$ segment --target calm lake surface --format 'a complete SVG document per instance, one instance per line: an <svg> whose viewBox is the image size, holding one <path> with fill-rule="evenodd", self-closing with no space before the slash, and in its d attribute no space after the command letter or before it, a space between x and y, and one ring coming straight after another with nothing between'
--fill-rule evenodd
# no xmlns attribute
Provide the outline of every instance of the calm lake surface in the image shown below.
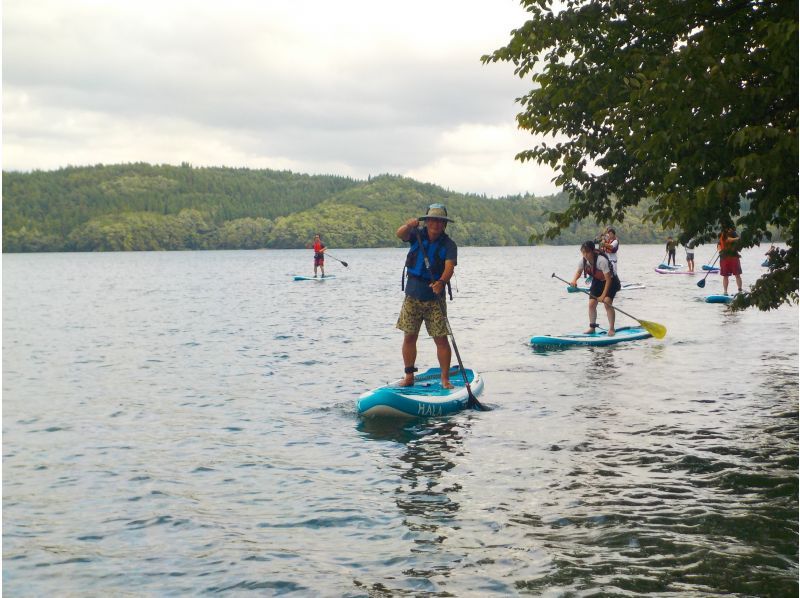
<svg viewBox="0 0 800 598"><path fill-rule="evenodd" d="M292 282L292 274L311 274L312 251L264 251L3 255L3 588L8 596L236 594L354 596L437 595L443 596L528 595L797 596L798 581L798 309L737 313L701 300L722 287L715 273L702 291L693 277L656 274L664 246L623 246L620 253L621 279L647 288L619 293L616 305L637 317L666 325L668 337L609 347L535 353L526 343L532 335L583 330L587 322L585 296L570 293L549 274L570 278L580 257L576 247L461 248L455 300L447 307L464 364L485 373L486 388L481 400L495 409L406 424L361 421L354 412L357 395L402 375L401 334L394 326L402 300L400 285L403 249L331 250L348 268L328 257L329 282ZM761 274L764 248L744 253L745 284ZM422 332L417 366L435 366L433 342ZM696 250L698 268L714 251L707 245ZM636 323L620 315L617 326Z"/></svg>

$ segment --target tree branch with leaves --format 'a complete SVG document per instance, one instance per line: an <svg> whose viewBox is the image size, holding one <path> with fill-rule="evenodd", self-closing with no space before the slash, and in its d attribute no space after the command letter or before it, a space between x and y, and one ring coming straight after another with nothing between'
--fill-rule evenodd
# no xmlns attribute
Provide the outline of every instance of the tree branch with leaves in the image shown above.
<svg viewBox="0 0 800 598"><path fill-rule="evenodd" d="M648 218L664 227L680 229L684 239L713 240L723 226L736 225L743 247L753 247L779 230L788 246L770 260L770 270L733 306L770 309L798 298L798 5L796 1L630 0L521 0L531 18L512 33L509 44L482 58L483 63L511 62L518 77L532 80L533 90L517 100L522 108L517 117L519 127L532 133L565 141L543 142L516 155L517 160L549 164L556 172L555 182L571 196L568 209L553 214L545 236L553 238L574 221L592 216L600 222L623 222L628 210L648 197L652 202Z"/></svg>

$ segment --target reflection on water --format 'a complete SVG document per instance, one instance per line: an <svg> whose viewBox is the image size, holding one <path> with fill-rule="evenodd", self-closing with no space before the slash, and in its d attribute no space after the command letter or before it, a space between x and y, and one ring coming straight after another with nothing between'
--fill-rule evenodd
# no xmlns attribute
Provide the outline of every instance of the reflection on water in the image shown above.
<svg viewBox="0 0 800 598"><path fill-rule="evenodd" d="M451 569L461 560L458 555L450 555L442 548L457 521L460 506L458 496L461 486L458 482L447 483L444 475L455 467L454 457L463 456L464 420L449 419L400 421L367 419L363 420L356 426L372 440L402 443L405 450L392 462L386 465L399 476L399 482L394 492L395 503L407 530L406 539L411 542L409 566L401 571L410 580L405 583L419 591L433 592L437 586L433 579L447 578Z"/></svg>

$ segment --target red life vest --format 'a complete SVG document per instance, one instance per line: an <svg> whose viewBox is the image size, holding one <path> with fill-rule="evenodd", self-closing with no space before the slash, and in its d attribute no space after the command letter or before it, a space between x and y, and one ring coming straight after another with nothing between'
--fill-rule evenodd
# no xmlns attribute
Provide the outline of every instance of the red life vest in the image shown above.
<svg viewBox="0 0 800 598"><path fill-rule="evenodd" d="M584 257L583 263L584 269L584 274L598 280L605 281L605 275L597 266L597 260L601 257L607 261L609 265L609 269L613 278L616 274L614 271L613 264L606 254L597 250L594 251L595 258L594 265L590 264Z"/></svg>

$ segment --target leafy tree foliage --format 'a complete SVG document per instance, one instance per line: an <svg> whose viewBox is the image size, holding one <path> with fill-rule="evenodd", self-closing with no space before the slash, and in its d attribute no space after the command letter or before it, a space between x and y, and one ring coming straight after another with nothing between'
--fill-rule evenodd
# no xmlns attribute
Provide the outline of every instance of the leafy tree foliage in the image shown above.
<svg viewBox="0 0 800 598"><path fill-rule="evenodd" d="M622 222L645 197L653 199L647 217L667 228L680 229L683 238L715 239L721 227L735 224L741 236L741 247L750 247L782 230L789 248L772 259L770 272L735 304L769 309L798 298L798 3L793 0L570 0L556 4L551 0L521 0L531 18L512 34L509 44L482 58L485 63L500 61L512 62L521 78L531 77L535 87L519 100L523 110L516 116L520 127L553 138L517 155L518 160L550 164L557 172L556 182L570 195L569 207L554 215L546 234L553 237L576 221L591 215L599 220Z"/></svg>

